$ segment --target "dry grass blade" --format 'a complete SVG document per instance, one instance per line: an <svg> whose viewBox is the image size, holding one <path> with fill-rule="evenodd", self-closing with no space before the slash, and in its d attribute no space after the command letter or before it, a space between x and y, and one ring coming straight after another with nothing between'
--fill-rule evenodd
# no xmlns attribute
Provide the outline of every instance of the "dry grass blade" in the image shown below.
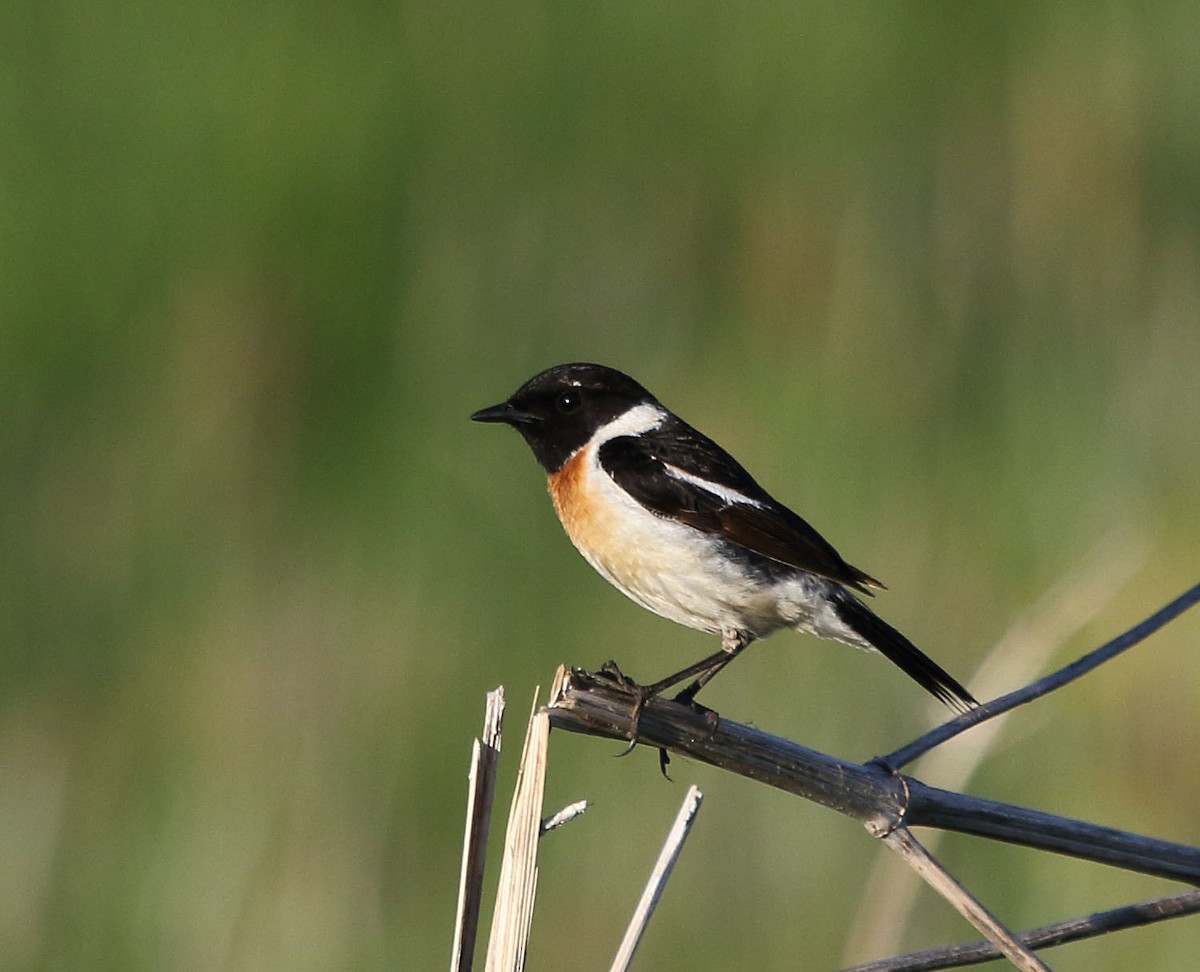
<svg viewBox="0 0 1200 972"><path fill-rule="evenodd" d="M487 972L518 972L523 969L536 892L537 877L536 858L541 827L541 817L546 767L546 757L550 723L545 711L538 711L535 692L534 708L528 726L506 833L505 847L491 929L486 966Z"/></svg>
<svg viewBox="0 0 1200 972"><path fill-rule="evenodd" d="M482 737L474 740L469 778L469 790L453 947L450 972L468 972L472 967L479 918L486 853L494 795L496 770L501 745L504 704L503 686L487 693Z"/></svg>
<svg viewBox="0 0 1200 972"><path fill-rule="evenodd" d="M623 972L627 970L652 914L689 833L702 799L702 792L693 784L688 791L667 837L613 962L609 972Z"/></svg>

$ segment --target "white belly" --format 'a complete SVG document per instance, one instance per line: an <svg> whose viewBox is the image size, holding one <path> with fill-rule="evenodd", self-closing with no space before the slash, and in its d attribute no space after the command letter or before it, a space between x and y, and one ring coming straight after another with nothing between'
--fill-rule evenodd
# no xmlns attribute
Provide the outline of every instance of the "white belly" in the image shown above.
<svg viewBox="0 0 1200 972"><path fill-rule="evenodd" d="M739 631L762 637L781 627L799 627L819 634L823 581L798 572L792 577L769 579L722 554L723 540L648 511L619 487L597 463L594 446L588 445L572 461L576 502L567 506L552 486L551 492L566 532L585 559L619 590L650 611L691 628L719 634L726 631Z"/></svg>

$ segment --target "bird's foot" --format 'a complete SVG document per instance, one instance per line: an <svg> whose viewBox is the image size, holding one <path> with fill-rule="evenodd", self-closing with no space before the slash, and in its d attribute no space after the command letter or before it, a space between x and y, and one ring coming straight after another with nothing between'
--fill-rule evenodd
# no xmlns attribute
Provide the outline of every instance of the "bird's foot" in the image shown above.
<svg viewBox="0 0 1200 972"><path fill-rule="evenodd" d="M695 696L703 686L702 680L697 679L675 695L673 701L687 705L704 718L710 727L709 735L716 731L719 721L719 714L714 710L695 701Z"/></svg>
<svg viewBox="0 0 1200 972"><path fill-rule="evenodd" d="M625 749L616 755L620 757L627 756L637 745L640 718L646 704L656 693L624 674L614 660L608 660L600 668L597 675L610 681L622 689L632 694L635 698L628 743Z"/></svg>
<svg viewBox="0 0 1200 972"><path fill-rule="evenodd" d="M696 695L702 687L701 682L697 679L680 691L674 697L674 701L693 706L695 705L694 699Z"/></svg>
<svg viewBox="0 0 1200 972"><path fill-rule="evenodd" d="M608 680L634 696L635 700L632 714L628 745L616 756L621 757L627 756L637 745L641 715L649 701L659 695L662 689L672 682L668 680L648 686L641 685L623 673L615 661L609 660L602 665L596 675ZM694 698L702 687L702 681L697 679L675 695L672 700L688 706L703 717L708 727L707 739L717 730L720 721L718 712L696 702ZM667 771L671 758L665 749L659 748L659 769L665 779L671 779Z"/></svg>
<svg viewBox="0 0 1200 972"><path fill-rule="evenodd" d="M636 692L644 690L642 686L623 672L615 661L610 659L604 662L596 673L597 677L605 679L630 692Z"/></svg>
<svg viewBox="0 0 1200 972"><path fill-rule="evenodd" d="M720 723L720 717L717 711L695 701L695 695L701 687L698 682L694 682L686 688L675 695L673 701L688 705L692 710L703 718L709 730L704 738L710 738L716 731Z"/></svg>
<svg viewBox="0 0 1200 972"><path fill-rule="evenodd" d="M694 697L702 686L698 682L694 682L673 697L673 701L687 705L703 717L708 727L708 731L704 738L710 738L716 731L720 723L719 714L714 710L696 702ZM664 778L673 782L668 772L668 767L671 761L667 750L659 748L659 763L660 771Z"/></svg>

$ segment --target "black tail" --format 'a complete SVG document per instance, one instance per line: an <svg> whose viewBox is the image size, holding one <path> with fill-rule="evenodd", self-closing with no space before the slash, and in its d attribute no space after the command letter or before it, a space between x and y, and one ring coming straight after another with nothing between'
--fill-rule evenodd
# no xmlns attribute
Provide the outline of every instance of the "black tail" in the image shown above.
<svg viewBox="0 0 1200 972"><path fill-rule="evenodd" d="M953 709L963 712L979 704L962 685L908 640L905 636L878 617L864 604L847 591L844 596L835 598L836 609L841 620L901 669L922 687Z"/></svg>

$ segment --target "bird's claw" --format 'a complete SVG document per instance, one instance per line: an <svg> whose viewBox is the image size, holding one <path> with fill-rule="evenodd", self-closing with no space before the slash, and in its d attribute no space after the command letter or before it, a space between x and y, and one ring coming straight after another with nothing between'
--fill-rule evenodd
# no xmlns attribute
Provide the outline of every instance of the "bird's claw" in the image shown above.
<svg viewBox="0 0 1200 972"><path fill-rule="evenodd" d="M638 739L638 731L641 715L647 702L653 696L641 685L623 673L615 661L610 659L602 664L596 675L612 682L635 697L628 743L625 749L615 755L619 758L626 756L636 747Z"/></svg>
<svg viewBox="0 0 1200 972"><path fill-rule="evenodd" d="M661 774L668 782L674 782L667 772L667 768L670 762L670 756L665 748L659 748L659 765Z"/></svg>
<svg viewBox="0 0 1200 972"><path fill-rule="evenodd" d="M635 680L624 674L615 661L610 659L604 662L595 675L610 681L629 691L637 691L642 688Z"/></svg>
<svg viewBox="0 0 1200 972"><path fill-rule="evenodd" d="M609 659L600 668L597 675L611 681L635 696L628 745L616 757L625 757L634 750L638 741L640 719L647 703L659 693L654 688L641 685L623 673L615 661ZM719 724L719 716L716 711L695 702L695 696L703 685L697 679L675 695L672 700L689 706L704 718L709 727L709 735L715 732ZM671 782L667 769L670 763L670 757L666 749L659 747L659 768L664 778Z"/></svg>

